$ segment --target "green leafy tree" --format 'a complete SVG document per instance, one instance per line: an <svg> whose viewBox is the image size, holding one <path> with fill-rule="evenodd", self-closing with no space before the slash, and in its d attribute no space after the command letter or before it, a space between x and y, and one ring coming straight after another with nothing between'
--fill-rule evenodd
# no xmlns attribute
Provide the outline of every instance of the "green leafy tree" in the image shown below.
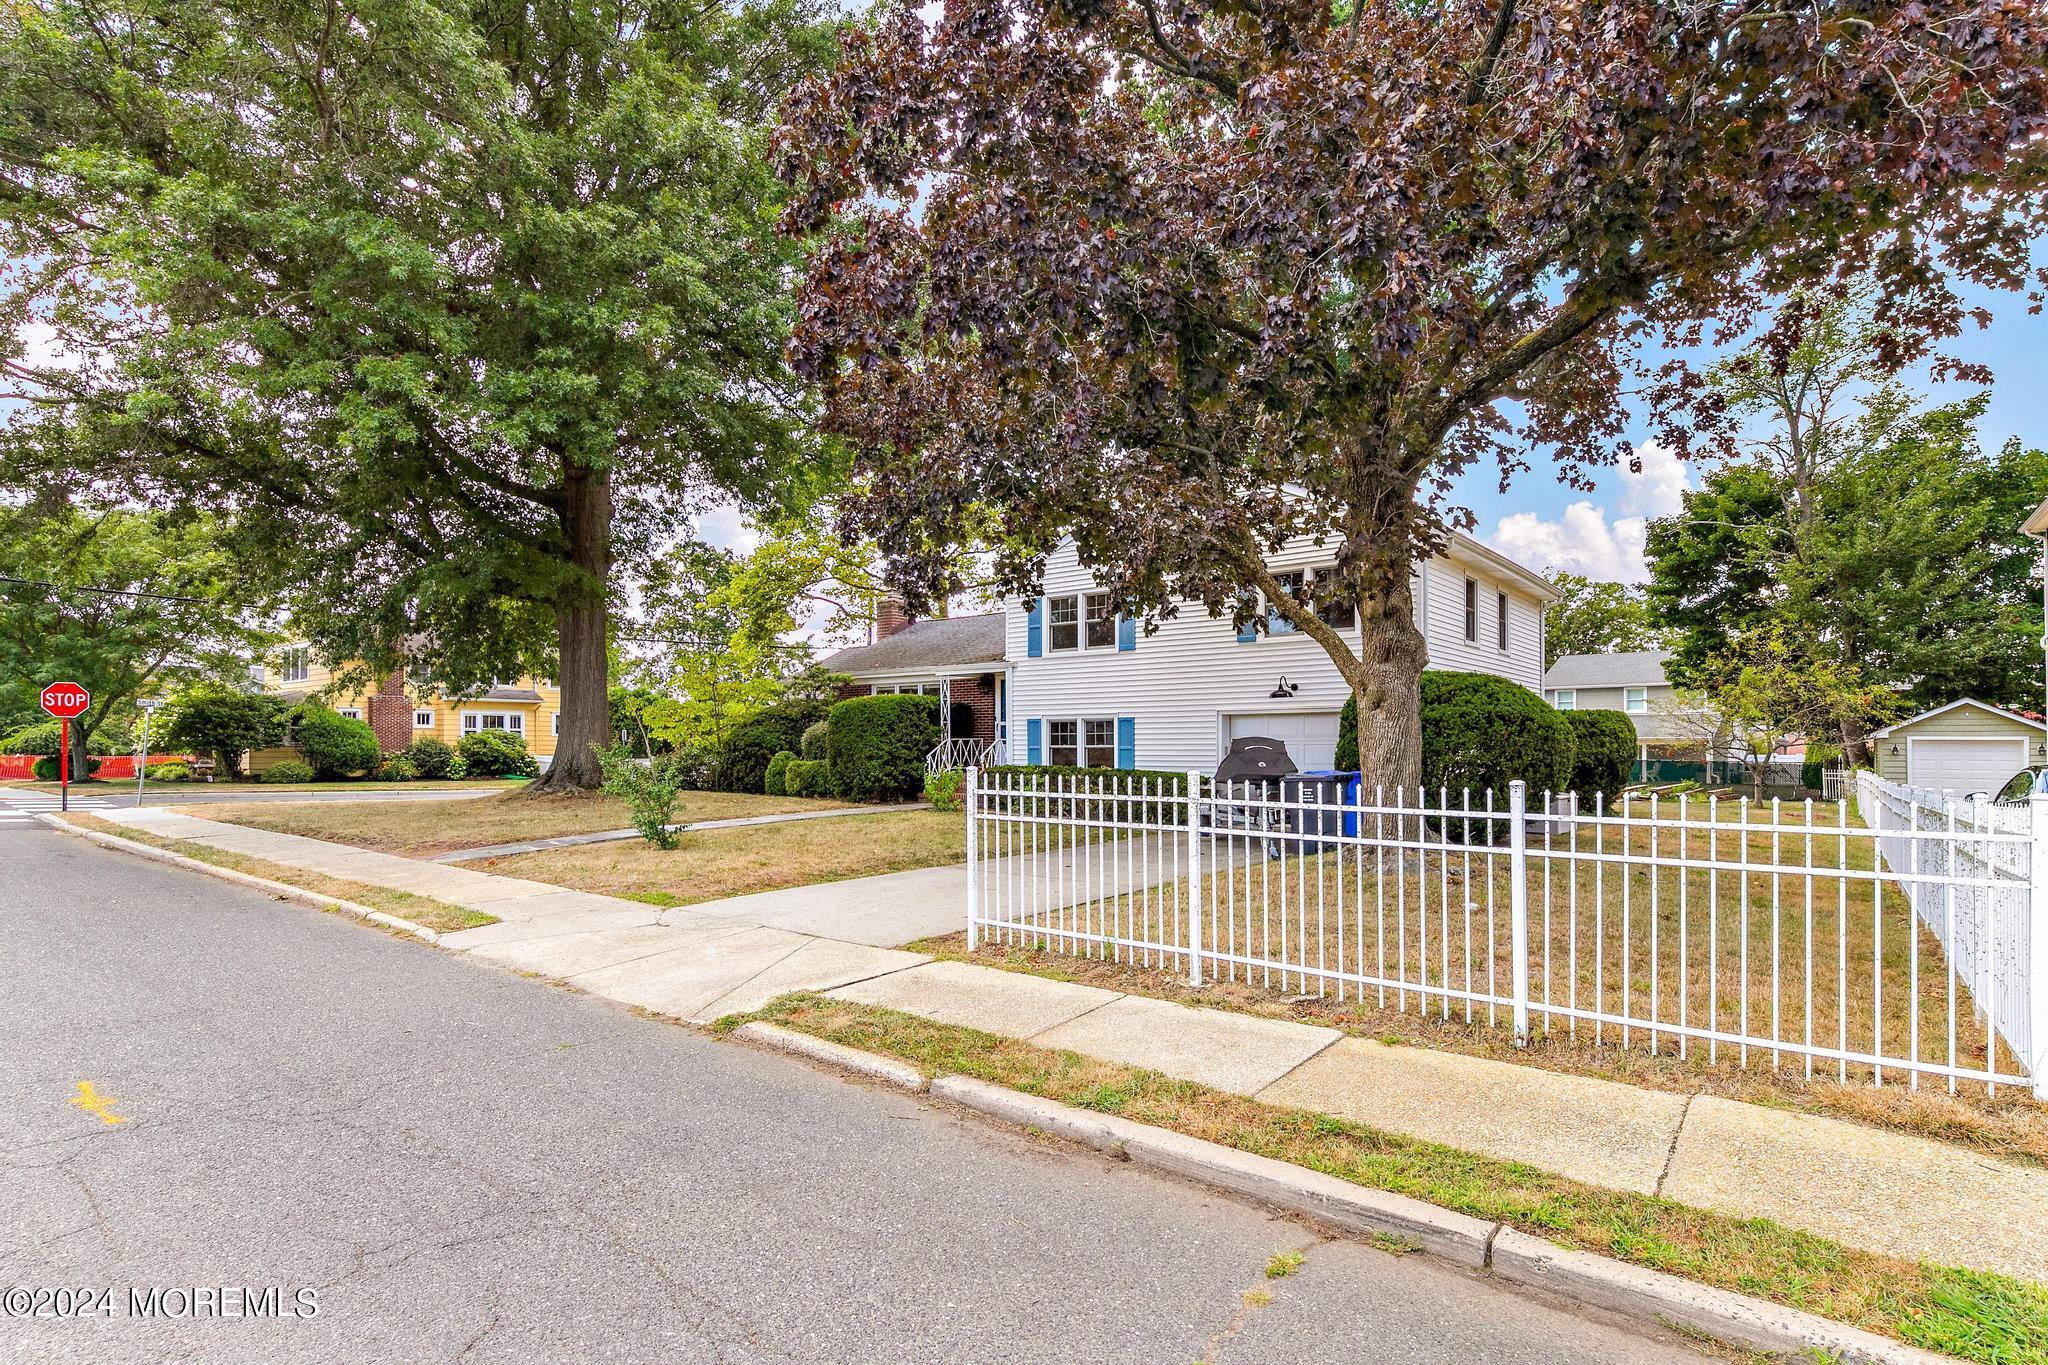
<svg viewBox="0 0 2048 1365"><path fill-rule="evenodd" d="M243 754L285 742L290 708L281 698L242 690L214 682L190 686L173 699L166 738L168 745L198 753L212 753L219 771L232 780L240 777Z"/></svg>
<svg viewBox="0 0 2048 1365"><path fill-rule="evenodd" d="M1775 767L1774 757L1787 751L1792 741L1848 729L1860 733L1901 713L1904 705L1895 693L1870 681L1856 666L1813 657L1780 625L1737 639L1727 654L1714 658L1708 671L1716 680L1705 694L1703 712L1719 717L1728 752L1746 767L1759 798Z"/></svg>
<svg viewBox="0 0 2048 1365"><path fill-rule="evenodd" d="M822 385L826 428L853 447L848 530L874 541L918 610L956 587L953 552L995 522L994 568L1001 587L1035 593L1046 557L1067 537L1125 614L1171 614L1191 603L1262 629L1248 589L1326 653L1355 694L1366 781L1412 788L1425 770L1419 700L1427 654L1412 602L1413 564L1471 518L1450 496L1458 476L1489 463L1507 480L1543 451L1573 483L1616 460L1632 408L1646 409L1657 438L1682 456L1721 445L1722 407L1681 358L1711 326L1743 332L1789 290L1835 291L1875 270L1887 356L1912 358L1963 325L1966 310L1946 280L2009 288L2025 281L2048 211L2039 189L2048 101L2048 32L2036 6L1897 0L1819 7L1625 0L1362 0L1349 4L1163 6L1152 0L995 0L928 18L918 0L891 0L854 33L832 78L804 85L785 113L784 170L798 189L786 221L816 240L792 351L800 372ZM1295 537L1322 543L1335 571L1291 594L1266 565L1271 550ZM1328 625L1321 607L1356 602L1357 636ZM1668 366L1645 358L1657 340L1680 352Z"/></svg>
<svg viewBox="0 0 2048 1365"><path fill-rule="evenodd" d="M384 669L405 661L453 692L524 672L558 679L564 693L559 750L542 789L597 785L596 748L609 742L605 647L623 576L705 496L768 498L801 445L790 426L801 396L782 363L792 251L772 230L783 194L764 157L773 108L796 78L830 56L831 34L799 0L683 6L648 0L505 2L134 0L115 9L54 0L0 18L0 105L36 116L0 120L0 245L25 264L8 322L45 321L74 362L34 364L16 346L7 366L30 403L64 411L81 427L74 475L169 504L234 505L246 542L299 574L293 618L325 655Z"/></svg>
<svg viewBox="0 0 2048 1365"><path fill-rule="evenodd" d="M199 679L245 676L248 657L268 639L247 604L257 588L243 560L228 550L219 524L208 517L179 517L91 507L60 500L0 508L0 700L18 712L33 707L43 685L58 680L74 681L90 691L93 706L70 725L74 770L86 772L85 756L108 719L131 713L136 699Z"/></svg>
<svg viewBox="0 0 2048 1365"><path fill-rule="evenodd" d="M1553 572L1548 576L1563 596L1545 610L1545 668L1564 655L1655 649L1665 646L1666 634L1654 621L1644 590L1639 585L1603 582L1567 572Z"/></svg>

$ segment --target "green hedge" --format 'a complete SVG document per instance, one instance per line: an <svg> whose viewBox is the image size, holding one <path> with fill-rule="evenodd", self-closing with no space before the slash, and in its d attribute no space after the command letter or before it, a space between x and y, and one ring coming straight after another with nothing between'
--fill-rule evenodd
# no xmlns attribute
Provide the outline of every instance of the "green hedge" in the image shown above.
<svg viewBox="0 0 2048 1365"><path fill-rule="evenodd" d="M792 796L825 796L830 794L829 765L826 760L798 759L786 765L784 776L786 794Z"/></svg>
<svg viewBox="0 0 2048 1365"><path fill-rule="evenodd" d="M827 713L829 769L833 794L843 799L861 801L911 798L921 793L927 756L940 740L939 699L915 694L887 694L878 696L848 698L833 705Z"/></svg>
<svg viewBox="0 0 2048 1365"><path fill-rule="evenodd" d="M1469 789L1475 804L1483 804L1485 792L1496 791L1496 801L1505 803L1508 784L1517 778L1527 784L1533 803L1542 793L1568 790L1573 775L1575 742L1571 726L1560 713L1528 689L1496 675L1432 670L1422 674L1420 693L1423 788L1431 794L1447 788L1454 803ZM1340 719L1336 768L1354 771L1358 764L1356 698L1347 698Z"/></svg>
<svg viewBox="0 0 2048 1365"><path fill-rule="evenodd" d="M1622 711L1596 709L1561 713L1571 729L1574 737L1574 759L1570 785L1585 809L1591 809L1597 798L1610 810L1629 781L1638 751L1638 737L1634 726Z"/></svg>
<svg viewBox="0 0 2048 1365"><path fill-rule="evenodd" d="M295 713L294 739L317 778L324 780L372 773L379 766L382 754L374 732L364 721L342 715L319 703L309 702L300 706Z"/></svg>
<svg viewBox="0 0 2048 1365"><path fill-rule="evenodd" d="M807 727L802 733L799 750L801 758L811 760L825 760L828 756L828 744L829 726L826 721L820 720Z"/></svg>
<svg viewBox="0 0 2048 1365"><path fill-rule="evenodd" d="M1184 822L1185 812L1174 802L1185 795L1186 773L1177 771L1138 769L1085 768L1065 765L999 765L984 770L991 786L1005 786L1021 776L1026 791L1072 786L1077 792L1136 792L1148 787L1155 800L1046 799L1027 795L1007 797L999 793L983 796L984 809L998 813L1054 815L1064 818L1108 818Z"/></svg>
<svg viewBox="0 0 2048 1365"><path fill-rule="evenodd" d="M463 774L470 778L486 778L516 776L534 777L539 773L538 763L528 750L521 735L506 730L479 730L462 736L455 751ZM458 765L450 763L451 772Z"/></svg>
<svg viewBox="0 0 2048 1365"><path fill-rule="evenodd" d="M789 764L794 761L800 761L797 755L787 750L777 752L771 759L764 774L764 793L773 796L786 795L786 771Z"/></svg>
<svg viewBox="0 0 2048 1365"><path fill-rule="evenodd" d="M763 793L767 766L777 752L798 750L805 730L826 715L824 702L806 699L782 702L766 708L737 723L716 745L711 782L712 789L732 792Z"/></svg>

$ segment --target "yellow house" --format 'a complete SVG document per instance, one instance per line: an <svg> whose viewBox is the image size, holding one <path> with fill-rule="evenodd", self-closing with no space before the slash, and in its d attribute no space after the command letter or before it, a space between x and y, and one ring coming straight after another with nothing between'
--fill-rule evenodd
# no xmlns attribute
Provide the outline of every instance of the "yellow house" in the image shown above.
<svg viewBox="0 0 2048 1365"><path fill-rule="evenodd" d="M466 734L484 730L504 730L518 735L545 769L555 753L560 721L560 691L551 682L533 677L497 683L478 693L455 698L432 695L413 687L402 670L385 677L367 694L362 688L339 689L334 685L337 670L319 661L308 647L301 645L282 650L276 664L252 668L252 677L266 692L293 703L318 694L339 713L369 722L386 754L394 753L417 739L434 738L453 746ZM250 771L259 773L273 763L295 755L293 750L279 747L250 755Z"/></svg>

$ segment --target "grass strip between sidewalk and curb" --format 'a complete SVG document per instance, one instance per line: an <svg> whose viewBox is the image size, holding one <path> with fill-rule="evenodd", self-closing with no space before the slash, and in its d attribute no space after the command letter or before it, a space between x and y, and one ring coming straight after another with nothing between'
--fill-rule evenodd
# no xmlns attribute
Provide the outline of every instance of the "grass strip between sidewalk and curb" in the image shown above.
<svg viewBox="0 0 2048 1365"><path fill-rule="evenodd" d="M437 935L497 923L497 918L487 913L411 893L329 876L211 847L197 841L169 839L133 829L93 815L75 812L57 817L60 821L83 831L142 846L260 880L275 883L337 903L348 910L369 910L403 923L394 927L427 929Z"/></svg>
<svg viewBox="0 0 2048 1365"><path fill-rule="evenodd" d="M1765 1220L1718 1215L1659 1198L1595 1188L1524 1165L1383 1132L1329 1115L1274 1106L1154 1072L1039 1046L892 1010L799 993L780 997L761 1010L717 1021L721 1033L755 1019L911 1064L928 1077L961 1075L1083 1109L1148 1124L1485 1220L1553 1243L1782 1305L1983 1365L2048 1365L2048 1289L2011 1277L1866 1253Z"/></svg>

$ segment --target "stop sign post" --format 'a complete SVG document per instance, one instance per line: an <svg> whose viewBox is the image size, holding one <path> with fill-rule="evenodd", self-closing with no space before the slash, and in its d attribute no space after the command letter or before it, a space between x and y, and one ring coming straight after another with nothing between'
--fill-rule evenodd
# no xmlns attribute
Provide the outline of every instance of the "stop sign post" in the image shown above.
<svg viewBox="0 0 2048 1365"><path fill-rule="evenodd" d="M60 808L68 811L69 754L69 723L89 709L91 699L88 691L75 683L60 681L47 685L40 694L41 707L48 714L60 720Z"/></svg>

